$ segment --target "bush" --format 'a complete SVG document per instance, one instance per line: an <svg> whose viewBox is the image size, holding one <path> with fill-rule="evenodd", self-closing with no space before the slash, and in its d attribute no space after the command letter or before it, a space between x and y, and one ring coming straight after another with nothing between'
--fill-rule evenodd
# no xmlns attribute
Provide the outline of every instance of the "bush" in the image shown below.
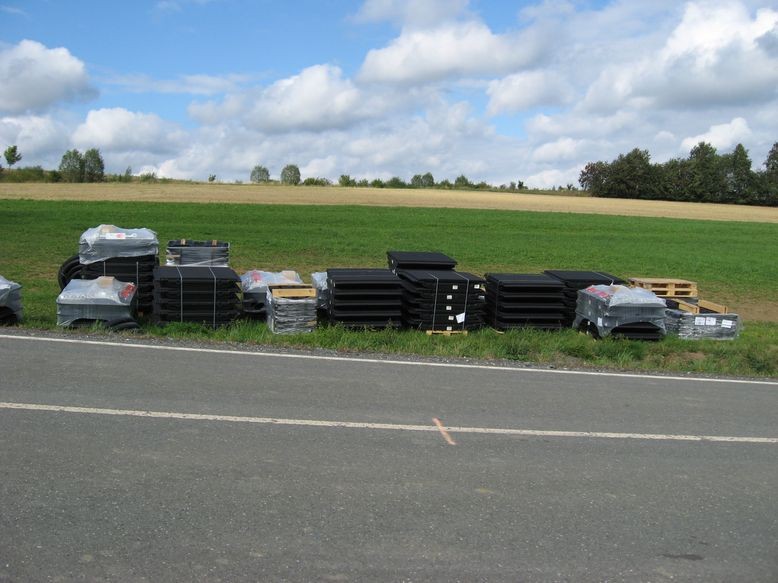
<svg viewBox="0 0 778 583"><path fill-rule="evenodd" d="M284 167L281 173L280 179L282 184L291 185L299 185L301 178L299 167L293 164L291 164Z"/></svg>

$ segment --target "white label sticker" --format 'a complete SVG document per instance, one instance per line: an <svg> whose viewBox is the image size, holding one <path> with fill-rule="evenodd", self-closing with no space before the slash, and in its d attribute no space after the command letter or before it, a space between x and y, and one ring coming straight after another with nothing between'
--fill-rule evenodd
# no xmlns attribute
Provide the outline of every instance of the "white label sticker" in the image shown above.
<svg viewBox="0 0 778 583"><path fill-rule="evenodd" d="M455 285L452 285L452 290L457 290L459 289L457 284L453 284Z"/></svg>
<svg viewBox="0 0 778 583"><path fill-rule="evenodd" d="M721 327L726 328L733 328L735 324L736 323L732 320L722 320L721 325Z"/></svg>
<svg viewBox="0 0 778 583"><path fill-rule="evenodd" d="M446 298L447 300L451 300L453 299L453 295L447 295Z"/></svg>
<svg viewBox="0 0 778 583"><path fill-rule="evenodd" d="M451 326L447 326L446 329L448 331L452 331L453 329L453 327Z"/></svg>
<svg viewBox="0 0 778 583"><path fill-rule="evenodd" d="M475 288L476 290L481 288L480 284L475 284L474 286L474 290Z"/></svg>
<svg viewBox="0 0 778 583"><path fill-rule="evenodd" d="M465 321L466 313L464 312L456 315L456 319L457 323L462 323Z"/></svg>
<svg viewBox="0 0 778 583"><path fill-rule="evenodd" d="M601 317L598 317L597 321L597 325L601 327L602 327L603 323L603 322Z"/></svg>
<svg viewBox="0 0 778 583"><path fill-rule="evenodd" d="M447 319L449 320L447 321L451 321L455 320L455 316L451 315L449 315Z"/></svg>
<svg viewBox="0 0 778 583"><path fill-rule="evenodd" d="M124 233L105 233L103 236L104 239L111 240L122 240L126 238L126 234Z"/></svg>
<svg viewBox="0 0 778 583"><path fill-rule="evenodd" d="M446 310L449 311L453 310L452 309L452 306L446 306Z"/></svg>
<svg viewBox="0 0 778 583"><path fill-rule="evenodd" d="M703 325L705 325L705 317L695 317L694 322L694 324L698 326Z"/></svg>
<svg viewBox="0 0 778 583"><path fill-rule="evenodd" d="M717 322L716 318L712 317L706 317L706 321L705 324L709 326L714 326L718 323Z"/></svg>

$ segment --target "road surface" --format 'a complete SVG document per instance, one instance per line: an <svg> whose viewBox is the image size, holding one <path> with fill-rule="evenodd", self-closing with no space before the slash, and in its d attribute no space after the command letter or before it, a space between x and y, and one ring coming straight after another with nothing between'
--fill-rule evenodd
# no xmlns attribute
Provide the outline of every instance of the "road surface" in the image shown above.
<svg viewBox="0 0 778 583"><path fill-rule="evenodd" d="M559 372L472 366L192 349L178 345L128 346L120 341L94 343L4 334L0 344L0 581L682 581L777 581L778 570L778 384Z"/></svg>

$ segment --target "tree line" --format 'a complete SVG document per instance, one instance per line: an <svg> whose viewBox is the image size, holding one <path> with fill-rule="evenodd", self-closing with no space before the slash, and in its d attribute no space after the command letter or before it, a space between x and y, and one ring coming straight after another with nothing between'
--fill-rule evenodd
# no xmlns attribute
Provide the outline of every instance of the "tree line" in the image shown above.
<svg viewBox="0 0 778 583"><path fill-rule="evenodd" d="M345 187L400 188L423 188L520 191L527 190L523 180L497 186L482 181L477 183L470 181L464 174L460 175L452 182L447 179L436 182L431 172L423 174L416 174L408 182L397 175L386 180L378 179L356 179L347 174L340 175L337 185ZM278 182L285 185L322 186L329 186L334 183L327 178L317 177L310 177L303 180L298 166L294 164L289 164L282 169ZM250 174L250 181L257 184L274 182L267 167L262 165L255 165ZM573 185L568 185L568 190L574 190Z"/></svg>
<svg viewBox="0 0 778 583"><path fill-rule="evenodd" d="M131 177L131 170L129 167L124 175L106 175L104 160L98 148L87 149L83 154L77 149L68 150L63 154L58 170L46 170L39 166L35 166L13 169L13 166L24 158L15 144L5 149L4 156L10 172L4 172L0 165L0 176L4 181L21 182L69 182L73 183L90 182L102 182L107 179L116 180L121 180L126 176L128 182Z"/></svg>
<svg viewBox="0 0 778 583"><path fill-rule="evenodd" d="M687 158L676 158L660 164L651 164L649 151L636 148L626 154L621 154L611 162L598 161L588 163L580 173L579 182L581 187L598 197L625 198L778 206L778 141L773 145L761 169L754 171L747 149L739 143L731 153L719 154L714 146L705 142L701 142L692 148Z"/></svg>

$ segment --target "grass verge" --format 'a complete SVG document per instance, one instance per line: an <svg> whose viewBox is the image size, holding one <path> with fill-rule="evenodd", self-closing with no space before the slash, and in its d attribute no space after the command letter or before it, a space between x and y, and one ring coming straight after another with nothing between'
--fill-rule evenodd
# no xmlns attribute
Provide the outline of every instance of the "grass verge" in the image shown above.
<svg viewBox="0 0 778 583"><path fill-rule="evenodd" d="M603 270L623 276L669 276L697 280L704 296L734 306L755 306L749 320L771 319L778 279L778 226L771 224L618 217L594 215L446 209L260 205L87 202L0 200L0 229L3 241L0 274L23 284L27 327L55 328L56 271L63 260L77 251L78 236L88 227L107 222L126 227L145 226L156 230L162 243L175 238L228 240L232 243L231 264L239 272L255 267L274 270L292 267L306 277L311 272L339 266L384 266L387 248L441 250L458 259L460 269L480 273L491 271L537 272L547 268ZM671 339L656 343L605 340L600 343L571 331L552 333L524 330L498 335L492 329L457 337L431 337L411 331L353 332L336 327L319 329L313 334L290 337L271 335L264 325L244 322L214 332L195 326L146 327L145 334L196 339L304 347L320 347L357 352L403 353L450 357L493 358L561 365L756 376L778 376L778 324L748 321L742 336L736 342L687 342Z"/></svg>

